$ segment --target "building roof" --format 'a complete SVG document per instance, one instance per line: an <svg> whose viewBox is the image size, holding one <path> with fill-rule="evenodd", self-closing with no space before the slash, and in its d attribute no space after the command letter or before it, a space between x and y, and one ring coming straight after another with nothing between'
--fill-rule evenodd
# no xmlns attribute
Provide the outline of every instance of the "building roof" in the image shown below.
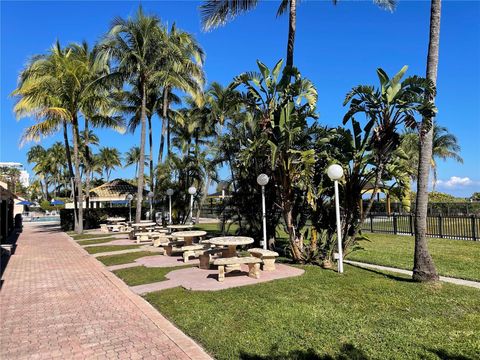
<svg viewBox="0 0 480 360"><path fill-rule="evenodd" d="M6 184L2 182L0 185L0 200L14 199L18 199L18 197L13 193L9 190L7 189Z"/></svg>
<svg viewBox="0 0 480 360"><path fill-rule="evenodd" d="M116 179L111 181L90 190L90 194L91 200L124 200L128 194L136 195L138 187L127 182L121 179ZM143 192L146 194L146 191Z"/></svg>

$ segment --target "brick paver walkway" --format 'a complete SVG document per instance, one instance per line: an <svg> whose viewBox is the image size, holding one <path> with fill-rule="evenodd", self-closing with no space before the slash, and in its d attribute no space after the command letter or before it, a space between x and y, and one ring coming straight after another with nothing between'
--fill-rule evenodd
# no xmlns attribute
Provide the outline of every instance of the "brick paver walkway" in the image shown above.
<svg viewBox="0 0 480 360"><path fill-rule="evenodd" d="M131 292L126 285L117 278L66 235L53 229L35 225L26 225L17 243L17 250L10 260L3 277L4 282L0 294L1 318L0 359L83 359L87 358L112 359L211 359L202 348L175 327L144 300Z"/></svg>

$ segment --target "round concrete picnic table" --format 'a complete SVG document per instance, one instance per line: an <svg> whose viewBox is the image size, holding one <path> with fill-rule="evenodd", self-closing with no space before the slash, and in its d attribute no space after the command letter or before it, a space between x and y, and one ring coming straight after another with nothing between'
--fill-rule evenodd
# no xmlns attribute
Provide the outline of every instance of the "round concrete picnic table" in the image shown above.
<svg viewBox="0 0 480 360"><path fill-rule="evenodd" d="M208 240L209 243L214 245L221 246L227 246L228 250L224 256L225 257L232 257L236 256L236 247L240 245L244 245L253 243L254 239L250 237L234 236L224 236L222 237L215 237Z"/></svg>
<svg viewBox="0 0 480 360"><path fill-rule="evenodd" d="M178 231L180 232L176 232L172 233L172 236L176 238L180 237L184 239L185 245L192 245L194 237L198 237L205 236L207 233L204 231Z"/></svg>
<svg viewBox="0 0 480 360"><path fill-rule="evenodd" d="M105 220L112 223L119 222L123 222L127 219L120 217L110 217Z"/></svg>
<svg viewBox="0 0 480 360"><path fill-rule="evenodd" d="M194 225L192 224L178 224L176 225L167 225L167 228L171 230L179 230L190 229L194 227Z"/></svg>
<svg viewBox="0 0 480 360"><path fill-rule="evenodd" d="M138 231L144 231L149 229L149 228L153 229L156 224L157 223L149 222L142 222L140 223L133 223L131 226L135 228L137 232Z"/></svg>

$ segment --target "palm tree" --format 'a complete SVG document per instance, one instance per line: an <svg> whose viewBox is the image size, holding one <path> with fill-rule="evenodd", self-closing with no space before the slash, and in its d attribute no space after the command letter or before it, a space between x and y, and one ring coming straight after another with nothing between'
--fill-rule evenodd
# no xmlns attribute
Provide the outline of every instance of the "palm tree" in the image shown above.
<svg viewBox="0 0 480 360"><path fill-rule="evenodd" d="M134 19L115 18L109 32L103 42L102 46L106 54L117 61L117 67L114 72L114 76L138 88L141 100L140 115L141 132L140 137L140 156L137 185L138 185L136 215L136 222L141 221L141 210L143 198L144 180L145 146L147 109L147 92L158 80L158 73L160 56L162 31L160 25L160 20L155 16L146 16L140 6Z"/></svg>
<svg viewBox="0 0 480 360"><path fill-rule="evenodd" d="M434 123L432 130L433 134L432 147L432 156L430 165L432 169L433 178L432 185L432 191L435 191L438 177L437 172L439 159L446 161L447 159L451 159L463 164L463 159L459 154L461 149L456 136L449 132L447 128ZM409 157L409 163L414 170L418 170L418 160L420 140L419 137L418 132L408 131L403 137L402 144ZM412 180L417 180L417 173L413 172Z"/></svg>
<svg viewBox="0 0 480 360"><path fill-rule="evenodd" d="M106 176L106 179L108 182L111 174L111 171L118 167L122 165L121 155L118 149L110 147L102 147L99 152L98 157L100 164L104 171Z"/></svg>
<svg viewBox="0 0 480 360"><path fill-rule="evenodd" d="M126 153L125 162L124 166L127 167L133 165L135 165L135 177L139 176L138 175L138 169L140 160L140 156L141 152L139 147L133 146L135 147L130 148L128 152ZM146 160L149 160L147 155L146 157L145 155ZM147 165L147 161L145 161L145 165Z"/></svg>
<svg viewBox="0 0 480 360"><path fill-rule="evenodd" d="M158 159L158 164L163 163L163 158L165 142L165 137L167 140L167 155L169 155L171 150L170 143L170 119L169 115L171 94L173 90L177 89L186 93L192 97L199 106L203 104L203 92L204 74L202 68L204 57L204 52L191 34L177 29L174 24L168 33L164 28L164 40L162 58L159 64L159 74L160 84L163 90L161 104L159 110L159 114L162 118L162 125L160 145Z"/></svg>
<svg viewBox="0 0 480 360"><path fill-rule="evenodd" d="M40 145L34 145L27 153L27 163L35 163L33 170L38 177L38 181L40 182L45 199L48 200L49 195L48 190L49 186L50 164L48 160L48 151ZM43 184L41 183L43 179Z"/></svg>
<svg viewBox="0 0 480 360"><path fill-rule="evenodd" d="M52 176L54 188L53 189L55 198L57 195L57 191L60 186L63 173L64 167L66 160L66 150L61 142L55 142L47 151L47 158L49 162L50 166L52 170Z"/></svg>
<svg viewBox="0 0 480 360"><path fill-rule="evenodd" d="M252 10L257 6L259 0L206 0L200 7L203 29L209 30L225 24L230 20L245 12ZM287 42L286 68L289 69L293 67L294 47L296 27L296 16L297 0L281 0L279 7L277 10L277 16L283 15L288 9L289 15L288 35ZM393 11L396 5L396 0L373 0L374 3L382 8ZM338 0L333 0L333 4L337 4Z"/></svg>
<svg viewBox="0 0 480 360"><path fill-rule="evenodd" d="M428 181L433 148L433 132L432 125L434 115L423 117L420 133L419 160L416 203L415 218L415 247L414 258L413 279L417 281L435 281L439 279L435 266L428 250L426 235L427 229L428 191ZM439 52L440 16L441 18L441 0L431 0L430 27L429 41L427 61L426 77L436 86ZM435 91L431 91L426 96L430 102L435 102Z"/></svg>

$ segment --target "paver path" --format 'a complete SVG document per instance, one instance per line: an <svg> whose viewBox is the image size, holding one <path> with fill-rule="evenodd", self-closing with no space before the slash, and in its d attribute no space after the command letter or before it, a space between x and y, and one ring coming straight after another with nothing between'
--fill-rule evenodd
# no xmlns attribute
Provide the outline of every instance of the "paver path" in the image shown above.
<svg viewBox="0 0 480 360"><path fill-rule="evenodd" d="M10 260L3 277L4 282L0 292L1 312L0 340L0 359L92 359L211 359L201 347L175 327L144 300L130 291L127 286L65 234L54 228L28 224L19 238L16 251Z"/></svg>

